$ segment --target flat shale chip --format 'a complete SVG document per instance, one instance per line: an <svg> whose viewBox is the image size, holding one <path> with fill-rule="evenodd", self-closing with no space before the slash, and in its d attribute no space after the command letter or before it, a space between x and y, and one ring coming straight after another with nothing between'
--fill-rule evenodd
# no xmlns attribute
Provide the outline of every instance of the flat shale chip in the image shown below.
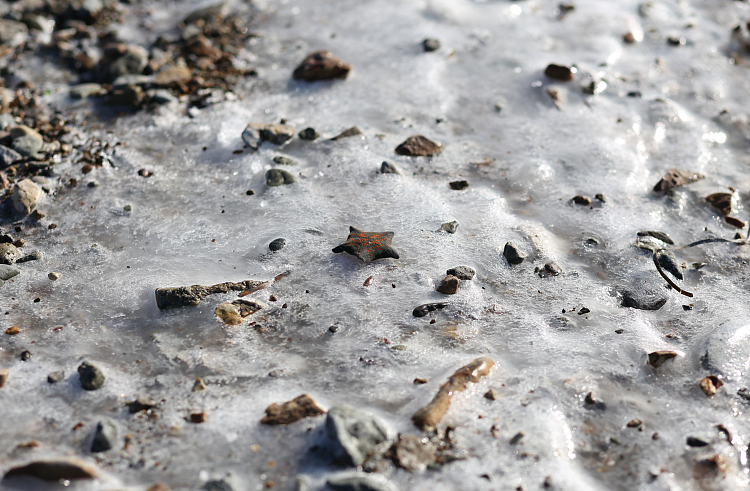
<svg viewBox="0 0 750 491"><path fill-rule="evenodd" d="M648 354L648 364L655 368L659 368L661 366L667 361L676 357L677 353L673 351L656 351Z"/></svg>
<svg viewBox="0 0 750 491"><path fill-rule="evenodd" d="M671 167L658 183L654 186L653 190L657 192L664 191L703 179L705 176L699 173L681 170Z"/></svg>
<svg viewBox="0 0 750 491"><path fill-rule="evenodd" d="M556 79L554 80L568 81L572 80L574 71L570 67L554 64L549 64L545 70L544 74L549 78Z"/></svg>
<svg viewBox="0 0 750 491"><path fill-rule="evenodd" d="M706 202L721 212L725 216L726 216L732 213L732 193L714 193L704 198Z"/></svg>

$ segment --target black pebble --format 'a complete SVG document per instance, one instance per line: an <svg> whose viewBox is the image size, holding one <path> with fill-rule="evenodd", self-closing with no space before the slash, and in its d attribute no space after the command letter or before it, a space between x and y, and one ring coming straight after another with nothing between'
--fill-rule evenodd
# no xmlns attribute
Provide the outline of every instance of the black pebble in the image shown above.
<svg viewBox="0 0 750 491"><path fill-rule="evenodd" d="M457 181L453 181L449 183L450 188L454 190L463 190L469 187L469 185L468 181L464 180L459 180Z"/></svg>
<svg viewBox="0 0 750 491"><path fill-rule="evenodd" d="M78 368L81 385L85 390L95 390L100 388L103 384L105 380L105 377L102 371L96 366L87 362L83 362Z"/></svg>
<svg viewBox="0 0 750 491"><path fill-rule="evenodd" d="M311 141L316 139L320 136L318 132L313 128L309 127L299 132L299 135L300 139L307 140Z"/></svg>
<svg viewBox="0 0 750 491"><path fill-rule="evenodd" d="M32 356L31 352L27 350L26 350L22 352L20 357L22 361L28 361Z"/></svg>
<svg viewBox="0 0 750 491"><path fill-rule="evenodd" d="M399 169L392 163L387 161L383 161L385 162L382 162L380 172L384 174L387 173L396 174L400 174Z"/></svg>
<svg viewBox="0 0 750 491"><path fill-rule="evenodd" d="M438 50L440 48L441 44L440 40L432 38L428 38L423 40L422 44L425 52L430 52Z"/></svg>
<svg viewBox="0 0 750 491"><path fill-rule="evenodd" d="M522 263L527 256L512 242L507 242L504 248L503 255L510 265L517 265Z"/></svg>
<svg viewBox="0 0 750 491"><path fill-rule="evenodd" d="M475 271L471 268L467 266L458 266L447 270L446 275L452 275L456 277L461 280L471 280L475 274Z"/></svg>
<svg viewBox="0 0 750 491"><path fill-rule="evenodd" d="M91 449L92 452L101 452L109 450L115 446L117 442L117 427L112 423L108 421L100 421L97 426Z"/></svg>
<svg viewBox="0 0 750 491"><path fill-rule="evenodd" d="M283 249L287 241L283 238L278 238L269 243L269 249L274 252Z"/></svg>
<svg viewBox="0 0 750 491"><path fill-rule="evenodd" d="M61 381L64 377L64 371L56 371L49 374L48 373L47 379L48 383L52 384Z"/></svg>
<svg viewBox="0 0 750 491"><path fill-rule="evenodd" d="M447 304L449 303L442 302L438 303L423 304L417 307L413 310L413 317L424 317L429 313L437 310L441 310L449 305Z"/></svg>
<svg viewBox="0 0 750 491"><path fill-rule="evenodd" d="M687 438L686 442L688 446L693 447L704 447L709 445L708 442L707 442L695 437L687 437Z"/></svg>

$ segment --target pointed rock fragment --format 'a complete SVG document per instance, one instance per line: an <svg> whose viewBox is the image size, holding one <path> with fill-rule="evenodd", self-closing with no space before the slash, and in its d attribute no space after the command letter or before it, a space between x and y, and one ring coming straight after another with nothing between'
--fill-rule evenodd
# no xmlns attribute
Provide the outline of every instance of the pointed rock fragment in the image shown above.
<svg viewBox="0 0 750 491"><path fill-rule="evenodd" d="M338 78L346 78L351 69L351 65L336 57L328 51L323 50L309 54L293 72L293 78L297 80L312 81L328 80Z"/></svg>
<svg viewBox="0 0 750 491"><path fill-rule="evenodd" d="M302 394L294 399L283 404L273 403L265 409L266 415L260 422L268 425L283 425L290 424L307 417L313 417L325 414L324 410L320 408L310 396L306 394Z"/></svg>
<svg viewBox="0 0 750 491"><path fill-rule="evenodd" d="M664 191L683 185L698 181L704 178L705 176L699 173L681 170L671 167L658 183L654 186L653 190L657 192Z"/></svg>
<svg viewBox="0 0 750 491"><path fill-rule="evenodd" d="M400 155L409 156L432 156L437 155L441 152L442 148L440 144L429 139L422 135L413 135L408 138L397 147L396 147L395 152Z"/></svg>

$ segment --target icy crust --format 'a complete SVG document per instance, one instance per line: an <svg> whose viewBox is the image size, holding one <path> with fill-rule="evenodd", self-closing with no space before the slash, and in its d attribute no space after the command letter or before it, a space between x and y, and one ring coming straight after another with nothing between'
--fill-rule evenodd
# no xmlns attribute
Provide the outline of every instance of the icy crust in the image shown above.
<svg viewBox="0 0 750 491"><path fill-rule="evenodd" d="M70 188L61 184L80 173L70 162L59 163L60 186L46 201L55 232L29 228L26 247L44 249L44 259L24 264L21 274L3 286L4 328L19 325L23 333L2 340L0 363L12 372L0 395L5 424L0 425L1 467L71 452L94 464L90 445L96 423L105 415L131 436L127 447L98 455L102 480L71 482L68 490L143 489L160 480L174 489L196 489L231 470L243 489L260 489L271 479L279 489L293 489L298 474L315 490L341 470L315 448L325 442L325 416L274 428L259 424L266 407L308 393L324 410L345 403L374 413L397 432L421 435L410 419L457 369L482 355L496 364L489 374L454 397L440 427L455 426L454 437L469 458L416 474L388 466L382 472L397 489L538 489L548 477L553 489L741 489L748 485L748 401L736 393L746 386L750 346L747 340L748 245L712 244L674 251L692 300L666 289L649 252L632 246L639 230L662 230L680 246L705 237L733 238L735 232L701 198L733 186L746 201L750 182L746 169L747 67L728 62L730 29L750 17L747 4L732 1L652 2L639 13L639 3L582 1L560 22L554 1L341 2L260 3L269 16L253 46L260 76L236 90L242 99L211 106L187 118L184 105L122 118L87 135L127 142L111 155L112 163L90 175L100 186ZM214 318L215 305L236 299L236 293L218 293L194 307L160 312L153 297L156 288L271 279L287 270L291 275L246 297L266 306L234 328ZM346 239L350 225L366 231L394 231L392 245L401 257L367 263L330 251ZM292 70L310 51L326 48L354 66L347 80L308 84L290 79ZM257 152L243 151L242 133L248 123L275 124L282 118L298 131L313 125L324 137L313 143L295 137L281 147L263 142ZM431 159L396 156L395 146L416 133L442 143L443 153ZM650 189L673 166L705 174L707 178L664 195ZM266 188L264 175L280 154L297 160L295 184ZM478 272L451 297L434 291L447 269L467 265ZM102 388L91 393L80 388L76 369L83 360L93 360L108 377ZM580 65L577 79L564 85L541 75L549 62ZM656 311L622 307L623 294L661 295L667 302ZM129 413L126 405L142 393L160 402L157 419ZM710 373L723 377L724 385L712 399L705 396L697 382ZM648 352L672 349L679 355L656 370L646 364ZM510 240L529 256L521 265L508 265L501 253ZM607 80L607 90L593 97L580 92L589 75ZM569 202L576 194L607 196L601 208L582 207ZM449 306L420 319L411 314L416 305L447 301ZM35 480L0 482L8 490L49 489ZM356 124L365 134L336 142L325 140ZM544 279L534 272L553 260L564 274ZM420 44L425 37L440 37L442 49L424 54ZM688 37L691 44L671 48L663 39L672 34ZM397 164L403 175L379 173L383 160ZM544 90L554 85L562 97L559 111ZM722 472L704 463L718 454L727 465ZM458 220L457 233L436 232L442 223ZM644 41L624 46L620 38L629 30ZM48 385L46 374L64 369L63 381ZM272 254L267 245L282 236L286 247ZM208 414L204 424L187 422L194 411ZM448 182L467 179L469 189L453 191ZM194 378L201 377L208 389L193 393ZM688 436L708 442L706 447L687 446ZM155 9L156 28L170 20ZM18 359L24 348L34 352L31 362ZM143 166L155 171L148 179L136 175ZM40 442L36 450L16 446L31 440ZM54 284L46 278L52 269L62 274ZM498 392L495 401L483 397L490 388ZM84 113L85 103L67 110Z"/></svg>

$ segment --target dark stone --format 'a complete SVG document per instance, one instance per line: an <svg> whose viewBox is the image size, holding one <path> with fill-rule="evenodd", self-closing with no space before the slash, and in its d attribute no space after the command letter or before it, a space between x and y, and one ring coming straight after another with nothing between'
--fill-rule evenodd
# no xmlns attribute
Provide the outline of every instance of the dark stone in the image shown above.
<svg viewBox="0 0 750 491"><path fill-rule="evenodd" d="M56 371L48 374L47 379L48 383L53 384L61 381L64 377L64 371Z"/></svg>
<svg viewBox="0 0 750 491"><path fill-rule="evenodd" d="M642 97L642 93L639 91L632 91L627 93L627 96L633 98L640 98Z"/></svg>
<svg viewBox="0 0 750 491"><path fill-rule="evenodd" d="M313 81L328 80L338 78L346 78L351 69L351 65L336 57L327 51L318 51L308 55L294 71L292 76L296 80Z"/></svg>
<svg viewBox="0 0 750 491"><path fill-rule="evenodd" d="M572 200L576 205L590 206L592 202L592 200L590 197L581 195L577 195L572 198Z"/></svg>
<svg viewBox="0 0 750 491"><path fill-rule="evenodd" d="M667 298L659 295L649 294L640 294L633 292L624 292L622 299L622 306L644 310L658 310L666 304Z"/></svg>
<svg viewBox="0 0 750 491"><path fill-rule="evenodd" d="M683 37L673 36L669 36L667 39L667 43L672 46L683 46L686 44L687 40Z"/></svg>
<svg viewBox="0 0 750 491"><path fill-rule="evenodd" d="M85 390L97 390L104 384L105 378L104 373L96 366L88 362L84 362L78 367L78 371L81 385Z"/></svg>
<svg viewBox="0 0 750 491"><path fill-rule="evenodd" d="M459 279L452 275L448 275L442 280L440 284L436 289L438 292L451 295L457 293L459 285Z"/></svg>
<svg viewBox="0 0 750 491"><path fill-rule="evenodd" d="M267 171L266 176L267 185L272 187L291 184L297 181L294 175L287 171L282 169L275 168Z"/></svg>
<svg viewBox="0 0 750 491"><path fill-rule="evenodd" d="M457 181L453 181L449 183L450 188L453 190L463 190L469 187L469 185L468 181L464 180L459 180Z"/></svg>
<svg viewBox="0 0 750 491"><path fill-rule="evenodd" d="M703 179L705 176L699 173L684 171L675 168L671 168L653 188L655 192L665 191L676 187L694 182Z"/></svg>
<svg viewBox="0 0 750 491"><path fill-rule="evenodd" d="M573 71L570 67L553 64L549 64L545 70L544 74L549 78L562 81L569 81L573 79Z"/></svg>
<svg viewBox="0 0 750 491"><path fill-rule="evenodd" d="M257 150L264 141L268 141L276 145L281 145L293 138L294 134L294 129L289 126L281 124L248 123L241 136L243 141L253 150Z"/></svg>
<svg viewBox="0 0 750 491"><path fill-rule="evenodd" d="M129 106L134 107L139 106L143 101L144 97L144 93L140 86L129 86L119 89L115 89L111 91L110 96L107 103L111 105Z"/></svg>
<svg viewBox="0 0 750 491"><path fill-rule="evenodd" d="M203 486L203 491L236 491L235 487L232 484L234 479L228 478L218 479L209 481Z"/></svg>
<svg viewBox="0 0 750 491"><path fill-rule="evenodd" d="M450 304L443 302L434 303L424 304L417 307L413 310L413 317L424 317L429 313L437 310L441 310Z"/></svg>
<svg viewBox="0 0 750 491"><path fill-rule="evenodd" d="M0 169L3 169L11 165L22 158L22 155L16 151L10 148L0 144Z"/></svg>
<svg viewBox="0 0 750 491"><path fill-rule="evenodd" d="M442 149L440 144L432 141L422 135L413 135L408 138L395 149L396 154L407 156L433 156L439 154Z"/></svg>
<svg viewBox="0 0 750 491"><path fill-rule="evenodd" d="M33 252L29 254L22 257L15 262L18 263L24 263L29 261L40 260L43 258L42 253L39 251L33 251Z"/></svg>
<svg viewBox="0 0 750 491"><path fill-rule="evenodd" d="M595 195L595 199L602 203L604 203L608 202L608 201L604 194L598 193Z"/></svg>
<svg viewBox="0 0 750 491"><path fill-rule="evenodd" d="M299 138L305 140L312 141L316 139L320 136L318 132L313 128L309 127L299 132Z"/></svg>
<svg viewBox="0 0 750 491"><path fill-rule="evenodd" d="M21 352L20 359L23 361L27 361L31 359L32 355L31 351L25 350Z"/></svg>
<svg viewBox="0 0 750 491"><path fill-rule="evenodd" d="M677 259L673 252L668 250L662 250L657 253L657 259L660 266L664 269L669 272L678 279L682 280L683 278L680 268L678 264Z"/></svg>
<svg viewBox="0 0 750 491"><path fill-rule="evenodd" d="M563 271L561 267L554 262L550 262L546 263L544 267L544 273L549 276L557 276L563 273Z"/></svg>
<svg viewBox="0 0 750 491"><path fill-rule="evenodd" d="M127 404L130 413L133 414L154 408L157 404L152 400L148 398L143 396L138 396L135 400L128 403Z"/></svg>
<svg viewBox="0 0 750 491"><path fill-rule="evenodd" d="M732 211L732 194L728 193L715 193L706 197L705 201L718 210L725 216L729 215Z"/></svg>
<svg viewBox="0 0 750 491"><path fill-rule="evenodd" d="M745 222L735 217L729 216L725 216L725 222L730 225L741 229L745 227ZM739 237L734 237L737 238Z"/></svg>
<svg viewBox="0 0 750 491"><path fill-rule="evenodd" d="M459 225L460 224L456 221L452 221L452 222L443 223L438 231L440 232L441 231L446 232L451 234L455 234Z"/></svg>
<svg viewBox="0 0 750 491"><path fill-rule="evenodd" d="M313 417L325 414L324 410L320 408L310 396L306 394L302 394L296 398L283 404L273 403L265 409L266 415L261 421L262 424L273 425L284 425L293 423L301 419L309 417Z"/></svg>
<svg viewBox="0 0 750 491"><path fill-rule="evenodd" d="M331 141L335 141L355 136L362 135L363 133L356 125L344 131L338 135L330 139Z"/></svg>
<svg viewBox="0 0 750 491"><path fill-rule="evenodd" d="M653 237L667 244L673 245L674 243L673 241L666 233L658 231L640 231L636 234L641 237L646 236Z"/></svg>
<svg viewBox="0 0 750 491"><path fill-rule="evenodd" d="M94 467L75 457L62 457L62 458L43 460L37 460L24 465L12 468L3 477L8 478L16 476L32 476L47 481L54 481L80 479L94 478L98 478L99 474Z"/></svg>
<svg viewBox="0 0 750 491"><path fill-rule="evenodd" d="M512 242L507 242L504 248L503 255L510 265L517 265L522 263L525 259L528 256L523 252Z"/></svg>
<svg viewBox="0 0 750 491"><path fill-rule="evenodd" d="M350 231L346 242L336 247L332 250L335 253L345 252L360 258L363 262L367 263L377 259L386 258L390 258L399 259L399 255L391 246L392 239L394 234L393 232L364 232L350 226Z"/></svg>
<svg viewBox="0 0 750 491"><path fill-rule="evenodd" d="M446 275L452 275L456 277L461 280L472 280L475 274L475 270L467 266L458 266L447 270Z"/></svg>
<svg viewBox="0 0 750 491"><path fill-rule="evenodd" d="M432 52L438 50L441 46L440 40L432 38L427 38L423 40L422 45L425 52Z"/></svg>
<svg viewBox="0 0 750 491"><path fill-rule="evenodd" d="M709 443L699 438L690 436L691 437L687 437L686 442L688 446L693 447L704 447L709 445Z"/></svg>
<svg viewBox="0 0 750 491"><path fill-rule="evenodd" d="M282 238L278 238L269 243L269 249L274 252L283 249L286 243L286 239Z"/></svg>
<svg viewBox="0 0 750 491"><path fill-rule="evenodd" d="M401 173L394 163L392 163L387 161L383 161L385 162L382 162L380 172L384 174L386 173L397 174L401 174Z"/></svg>
<svg viewBox="0 0 750 491"><path fill-rule="evenodd" d="M98 423L95 433L91 449L91 451L96 453L106 451L114 448L117 443L118 432L116 426L111 422L107 420L103 420Z"/></svg>
<svg viewBox="0 0 750 491"><path fill-rule="evenodd" d="M276 163L277 164L291 166L295 166L299 163L295 160L284 156L275 156L272 161Z"/></svg>

